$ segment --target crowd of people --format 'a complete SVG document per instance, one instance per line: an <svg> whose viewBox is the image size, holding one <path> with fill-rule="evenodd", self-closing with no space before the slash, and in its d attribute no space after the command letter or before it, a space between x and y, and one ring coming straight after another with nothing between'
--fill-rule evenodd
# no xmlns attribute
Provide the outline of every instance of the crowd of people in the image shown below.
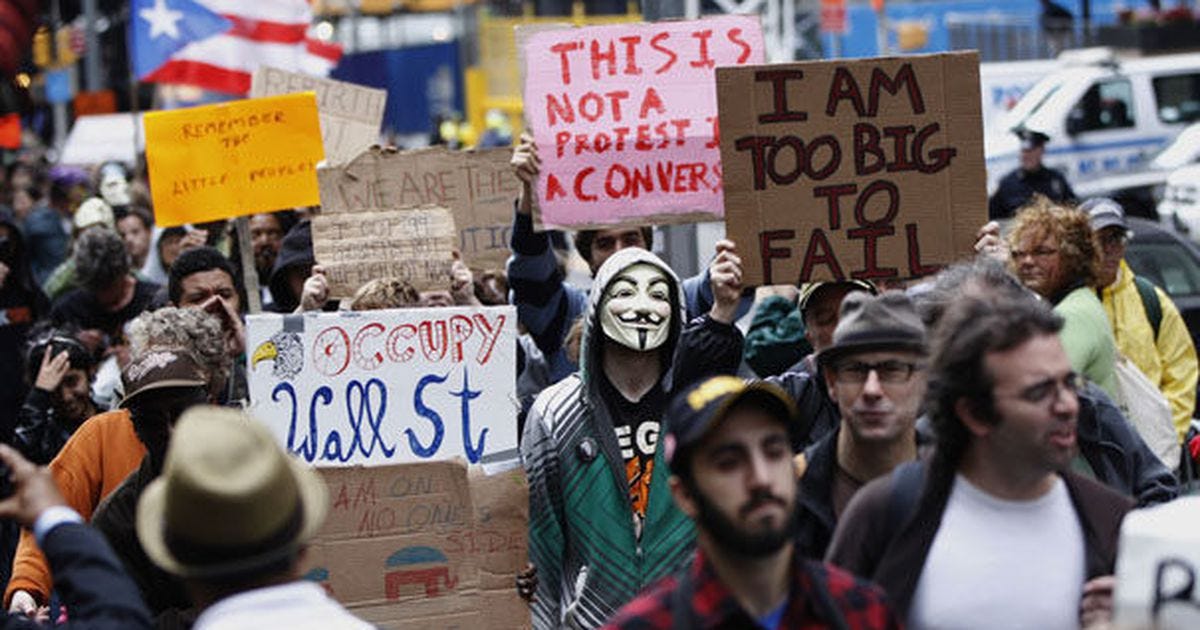
<svg viewBox="0 0 1200 630"><path fill-rule="evenodd" d="M1126 511L1176 499L1179 465L1145 428L1156 421L1178 453L1195 412L1198 360L1184 321L1166 293L1135 275L1123 258L1130 231L1120 204L1104 198L1073 205L1027 191L1005 232L994 222L981 227L974 255L925 278L879 284L851 279L747 289L738 244L722 239L705 271L682 279L654 251L650 226L584 230L573 235L535 231L531 202L540 164L535 144L525 135L513 151L513 174L524 185L515 205L508 268L476 271L456 259L442 289L419 291L402 278L373 278L349 300L332 300L324 271L312 255L311 207L252 215L244 244L230 222L164 228L156 224L144 173L113 162L88 171L46 166L26 155L8 167L0 200L0 396L0 460L9 467L14 495L0 500L0 571L10 623L64 623L113 628L368 627L300 575L305 545L321 527L329 502L323 483L240 411L248 399L244 318L252 296L269 312L513 305L519 318L516 424L529 492L529 566L515 578L535 628L1081 627L1111 619L1117 537ZM1153 418L1130 392L1128 370L1144 378L1167 411ZM566 260L577 253L593 275L588 289L568 281Z"/></svg>

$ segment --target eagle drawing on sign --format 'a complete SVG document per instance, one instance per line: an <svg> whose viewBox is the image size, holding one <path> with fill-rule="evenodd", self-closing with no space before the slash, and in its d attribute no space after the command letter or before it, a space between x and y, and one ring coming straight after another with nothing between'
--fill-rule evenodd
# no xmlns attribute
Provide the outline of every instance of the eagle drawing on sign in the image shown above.
<svg viewBox="0 0 1200 630"><path fill-rule="evenodd" d="M301 371L303 364L304 352L300 337L297 333L293 332L280 331L271 336L268 340L260 344L253 352L251 358L251 370L256 369L258 363L269 360L273 362L272 375L278 378L286 380L294 377Z"/></svg>

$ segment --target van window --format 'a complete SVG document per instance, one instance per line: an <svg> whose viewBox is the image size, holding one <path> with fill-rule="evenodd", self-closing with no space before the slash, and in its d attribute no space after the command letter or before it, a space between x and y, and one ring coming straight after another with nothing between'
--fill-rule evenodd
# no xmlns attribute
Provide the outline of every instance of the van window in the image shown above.
<svg viewBox="0 0 1200 630"><path fill-rule="evenodd" d="M1072 119L1071 126L1075 132L1080 132L1126 128L1135 126L1135 116L1131 83L1127 80L1110 80L1093 85L1085 94L1070 114Z"/></svg>
<svg viewBox="0 0 1200 630"><path fill-rule="evenodd" d="M1156 99L1159 119L1164 122L1171 123L1192 122L1200 119L1200 74L1188 74L1153 78L1153 87Z"/></svg>

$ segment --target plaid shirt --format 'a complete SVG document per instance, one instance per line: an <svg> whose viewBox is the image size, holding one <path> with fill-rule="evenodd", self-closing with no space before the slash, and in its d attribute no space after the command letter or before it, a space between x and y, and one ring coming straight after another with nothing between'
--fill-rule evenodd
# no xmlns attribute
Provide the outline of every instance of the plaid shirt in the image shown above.
<svg viewBox="0 0 1200 630"><path fill-rule="evenodd" d="M877 587L833 566L806 559L794 553L795 559L793 581L786 610L779 626L780 630L841 627L851 630L898 629L902 626L886 602L884 593ZM676 628L745 630L761 627L753 617L742 609L732 593L720 580L699 549L689 571L691 585L690 608L691 619L679 626L674 618L672 608L679 584L678 575L667 576L620 610L606 625L605 629L637 630L668 629ZM843 619L839 625L835 618L838 614Z"/></svg>

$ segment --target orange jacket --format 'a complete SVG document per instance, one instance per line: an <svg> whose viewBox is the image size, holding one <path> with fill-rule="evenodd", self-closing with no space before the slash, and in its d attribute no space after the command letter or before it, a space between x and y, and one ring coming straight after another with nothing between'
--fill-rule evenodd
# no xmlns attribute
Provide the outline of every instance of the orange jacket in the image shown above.
<svg viewBox="0 0 1200 630"><path fill-rule="evenodd" d="M88 521L103 498L120 485L141 462L147 451L136 435L127 410L117 410L99 414L85 421L68 440L58 454L49 464L49 468L67 504ZM38 547L31 532L23 528L13 563L12 576L4 595L4 608L10 606L12 594L17 590L27 590L40 604L44 604L52 587L52 578L46 558Z"/></svg>

